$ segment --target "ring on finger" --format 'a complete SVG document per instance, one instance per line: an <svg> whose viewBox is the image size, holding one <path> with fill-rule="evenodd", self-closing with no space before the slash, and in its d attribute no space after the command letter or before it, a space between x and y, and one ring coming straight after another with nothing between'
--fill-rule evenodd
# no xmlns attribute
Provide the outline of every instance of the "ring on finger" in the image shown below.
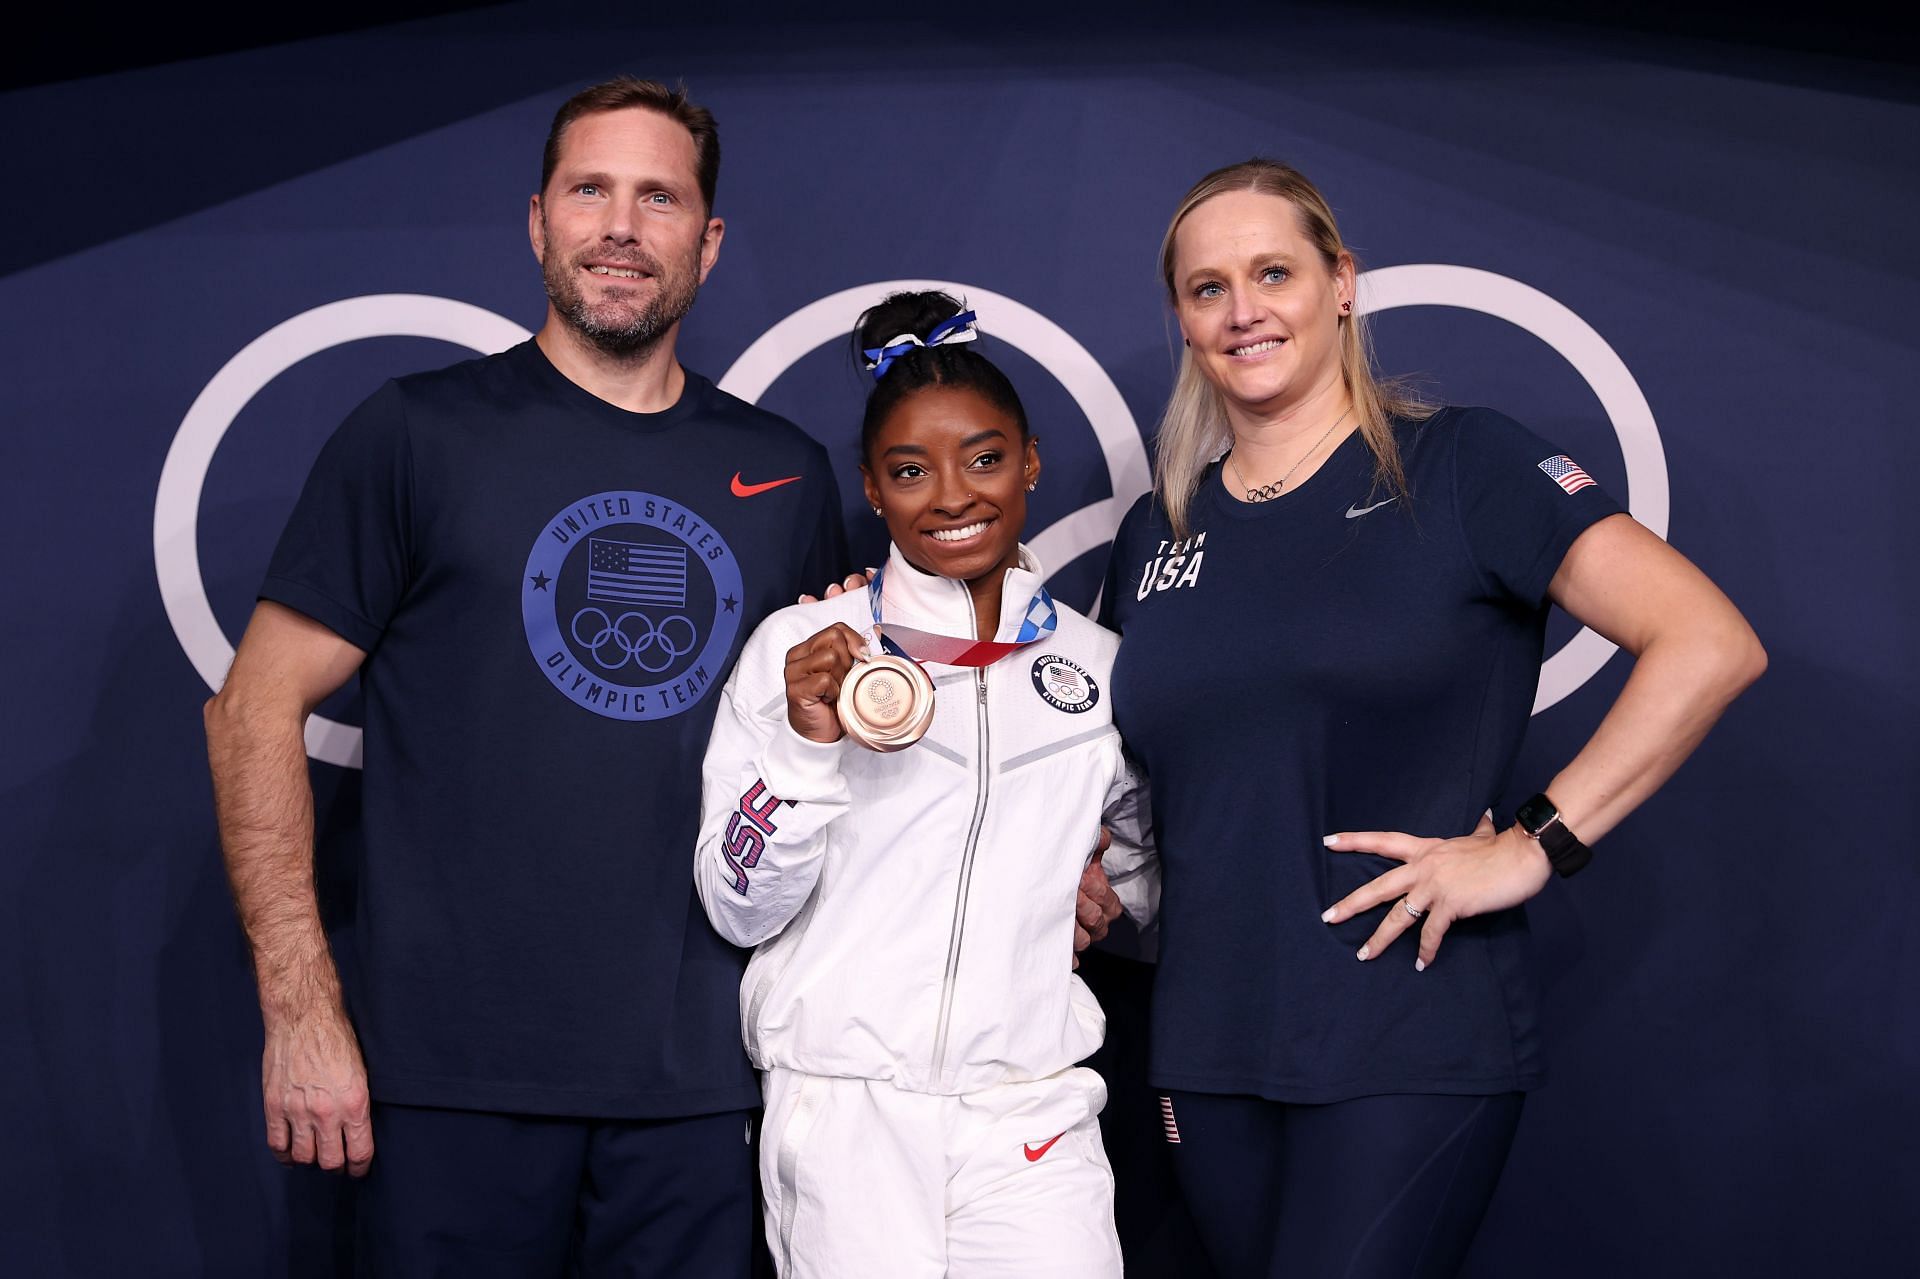
<svg viewBox="0 0 1920 1279"><path fill-rule="evenodd" d="M1427 911L1423 908L1416 908L1412 906L1409 899L1403 897L1400 901L1401 908L1411 917L1416 920L1422 918Z"/></svg>

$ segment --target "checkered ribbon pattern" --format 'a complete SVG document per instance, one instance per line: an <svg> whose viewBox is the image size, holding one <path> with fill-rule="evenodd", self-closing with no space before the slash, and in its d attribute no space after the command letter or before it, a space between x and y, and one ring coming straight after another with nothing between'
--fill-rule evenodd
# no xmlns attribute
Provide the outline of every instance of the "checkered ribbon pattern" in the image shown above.
<svg viewBox="0 0 1920 1279"><path fill-rule="evenodd" d="M898 625L881 626L883 569L875 574L870 587L873 621L885 651L917 661L964 667L984 667L1025 646L1052 635L1057 628L1057 608L1043 585L1031 599L1024 613L1019 631L1013 641L984 641L966 637L940 635Z"/></svg>

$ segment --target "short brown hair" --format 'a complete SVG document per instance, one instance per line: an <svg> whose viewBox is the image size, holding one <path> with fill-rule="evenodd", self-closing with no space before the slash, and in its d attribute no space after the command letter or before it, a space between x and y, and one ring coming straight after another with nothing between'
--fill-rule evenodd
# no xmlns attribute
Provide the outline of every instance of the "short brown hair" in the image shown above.
<svg viewBox="0 0 1920 1279"><path fill-rule="evenodd" d="M697 181L709 215L713 209L720 161L720 145L716 121L710 111L690 101L684 86L672 89L662 83L624 75L580 91L566 101L555 114L545 145L539 191L544 194L557 164L564 134L570 125L582 116L632 108L650 109L686 127L695 145Z"/></svg>

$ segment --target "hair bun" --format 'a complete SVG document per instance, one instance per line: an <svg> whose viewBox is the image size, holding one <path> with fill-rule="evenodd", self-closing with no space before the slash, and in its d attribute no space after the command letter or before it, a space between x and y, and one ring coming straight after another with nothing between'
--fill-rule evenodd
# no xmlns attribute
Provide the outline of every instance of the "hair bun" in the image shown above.
<svg viewBox="0 0 1920 1279"><path fill-rule="evenodd" d="M964 302L939 289L893 293L861 315L853 333L852 354L855 364L871 378L862 422L861 457L870 460L878 430L905 398L935 387L976 393L1011 416L1023 442L1031 438L1027 418L1016 390L1003 372L976 349L978 333L974 315Z"/></svg>
<svg viewBox="0 0 1920 1279"><path fill-rule="evenodd" d="M880 346L899 336L909 334L925 340L934 329L964 309L963 303L943 291L895 292L862 314L856 326L855 335L856 351Z"/></svg>

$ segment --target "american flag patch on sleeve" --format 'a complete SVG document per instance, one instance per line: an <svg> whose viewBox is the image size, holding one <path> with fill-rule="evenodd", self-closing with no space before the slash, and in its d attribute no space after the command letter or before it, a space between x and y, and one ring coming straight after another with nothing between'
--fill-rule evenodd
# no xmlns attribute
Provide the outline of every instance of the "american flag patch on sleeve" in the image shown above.
<svg viewBox="0 0 1920 1279"><path fill-rule="evenodd" d="M1544 459L1537 464L1539 469L1569 495L1597 483L1577 464L1569 457L1563 454Z"/></svg>

